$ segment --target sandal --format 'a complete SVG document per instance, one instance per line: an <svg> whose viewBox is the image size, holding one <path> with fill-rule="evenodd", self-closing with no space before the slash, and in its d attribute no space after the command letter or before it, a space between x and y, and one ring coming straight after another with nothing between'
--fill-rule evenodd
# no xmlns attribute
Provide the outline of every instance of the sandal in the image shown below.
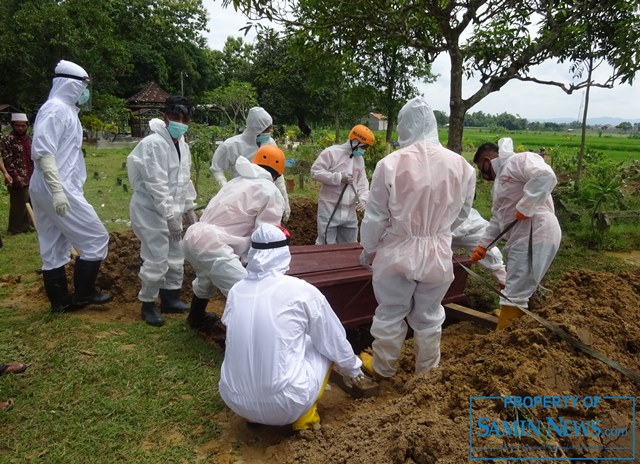
<svg viewBox="0 0 640 464"><path fill-rule="evenodd" d="M18 374L25 372L28 366L22 363L13 362L15 363L4 364L0 364L0 375L9 374L9 373Z"/></svg>
<svg viewBox="0 0 640 464"><path fill-rule="evenodd" d="M10 410L13 406L14 404L14 400L10 398L6 401L2 402L0 402L0 411L6 411Z"/></svg>

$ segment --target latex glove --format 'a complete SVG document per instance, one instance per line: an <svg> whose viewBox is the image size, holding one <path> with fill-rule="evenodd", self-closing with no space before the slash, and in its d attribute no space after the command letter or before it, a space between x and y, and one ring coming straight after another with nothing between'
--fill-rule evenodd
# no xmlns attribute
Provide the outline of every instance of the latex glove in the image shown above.
<svg viewBox="0 0 640 464"><path fill-rule="evenodd" d="M194 224L198 222L198 217L195 212L195 209L191 208L193 209L189 209L186 213L187 220L186 227L187 228Z"/></svg>
<svg viewBox="0 0 640 464"><path fill-rule="evenodd" d="M63 190L60 179L55 159L53 155L48 155L40 158L36 161L43 174L43 177L52 194L52 207L59 216L64 217L70 209L70 204L66 195Z"/></svg>
<svg viewBox="0 0 640 464"><path fill-rule="evenodd" d="M517 209L515 214L516 220L521 221L523 220L530 219L519 211Z"/></svg>
<svg viewBox="0 0 640 464"><path fill-rule="evenodd" d="M291 210L290 208L285 208L282 218L283 223L284 222L288 222L289 218L290 218Z"/></svg>
<svg viewBox="0 0 640 464"><path fill-rule="evenodd" d="M486 257L487 249L481 246L477 246L473 251L471 258L471 261L474 262L480 261Z"/></svg>
<svg viewBox="0 0 640 464"><path fill-rule="evenodd" d="M182 240L182 226L178 220L172 215L167 218L167 224L169 231L169 239L174 242L178 242Z"/></svg>
<svg viewBox="0 0 640 464"><path fill-rule="evenodd" d="M364 213L366 208L366 206L363 202L359 201L357 202L356 203L356 211Z"/></svg>
<svg viewBox="0 0 640 464"><path fill-rule="evenodd" d="M363 250L359 258L359 261L362 266L366 269L370 270L371 272L372 268L371 265L369 261L370 257L370 254L365 250Z"/></svg>
<svg viewBox="0 0 640 464"><path fill-rule="evenodd" d="M227 179L222 171L213 171L213 175L219 186L221 188L227 183Z"/></svg>
<svg viewBox="0 0 640 464"><path fill-rule="evenodd" d="M352 184L353 180L353 176L352 175L345 172L342 172L341 175L341 183L344 184Z"/></svg>

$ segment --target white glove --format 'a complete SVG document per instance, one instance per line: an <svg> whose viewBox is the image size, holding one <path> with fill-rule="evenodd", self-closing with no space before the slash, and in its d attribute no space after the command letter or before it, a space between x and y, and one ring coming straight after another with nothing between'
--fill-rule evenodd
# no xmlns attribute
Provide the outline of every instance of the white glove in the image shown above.
<svg viewBox="0 0 640 464"><path fill-rule="evenodd" d="M357 203L356 201L356 211L359 212L364 212L366 208L366 206L362 201L358 201Z"/></svg>
<svg viewBox="0 0 640 464"><path fill-rule="evenodd" d="M180 222L172 215L167 218L167 224L169 231L169 239L174 242L178 242L182 240L182 226Z"/></svg>
<svg viewBox="0 0 640 464"><path fill-rule="evenodd" d="M359 258L359 261L362 266L367 269L371 271L372 269L370 262L369 264L370 255L364 248Z"/></svg>
<svg viewBox="0 0 640 464"><path fill-rule="evenodd" d="M224 172L220 171L213 171L213 175L219 186L221 189L227 182L227 180L224 174Z"/></svg>
<svg viewBox="0 0 640 464"><path fill-rule="evenodd" d="M290 208L286 208L284 211L282 218L283 223L284 222L288 222L289 218L290 218L291 210Z"/></svg>
<svg viewBox="0 0 640 464"><path fill-rule="evenodd" d="M193 207L186 212L187 221L186 226L186 228L188 228L192 225L198 222L198 218Z"/></svg>
<svg viewBox="0 0 640 464"><path fill-rule="evenodd" d="M352 175L347 173L348 172L342 172L341 175L341 183L344 184L352 184L353 180L353 176Z"/></svg>
<svg viewBox="0 0 640 464"><path fill-rule="evenodd" d="M52 204L55 211L59 216L64 217L70 208L70 204L67 197L62 188L58 171L55 159L53 155L48 155L35 160L43 174L44 180L52 194Z"/></svg>

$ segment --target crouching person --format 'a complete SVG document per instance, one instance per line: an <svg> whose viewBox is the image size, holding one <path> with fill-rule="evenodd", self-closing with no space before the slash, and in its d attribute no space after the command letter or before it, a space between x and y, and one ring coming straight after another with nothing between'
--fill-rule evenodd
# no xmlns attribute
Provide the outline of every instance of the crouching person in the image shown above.
<svg viewBox="0 0 640 464"><path fill-rule="evenodd" d="M219 391L226 405L237 414L250 422L278 426L291 424L294 430L307 429L320 422L317 405L327 383L332 364L353 383L360 384L371 380L362 374L360 360L354 353L346 338L345 330L324 296L312 285L300 279L286 275L291 258L288 245L288 234L281 228L267 224L259 227L252 235L247 267L248 275L234 286L229 293L222 320L227 329L225 356L221 370Z"/></svg>
<svg viewBox="0 0 640 464"><path fill-rule="evenodd" d="M263 223L279 224L285 209L284 199L274 182L284 173L285 156L281 149L270 144L259 148L251 163L246 157L239 157L234 166L238 176L226 183L208 204L199 222L187 230L184 241L185 257L196 271L196 278L192 283L193 291L191 308L187 321L191 327L201 330L211 330L216 320L215 315L206 313L206 307L210 298L214 297L218 290L226 297L229 291L234 284L247 276L242 260L246 260L250 245L250 234Z"/></svg>

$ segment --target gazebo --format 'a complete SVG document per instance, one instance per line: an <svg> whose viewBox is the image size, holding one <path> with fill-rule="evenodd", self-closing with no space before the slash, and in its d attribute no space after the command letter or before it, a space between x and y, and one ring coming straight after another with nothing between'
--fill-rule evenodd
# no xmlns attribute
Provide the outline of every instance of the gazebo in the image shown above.
<svg viewBox="0 0 640 464"><path fill-rule="evenodd" d="M130 124L132 137L143 137L149 134L149 130L148 123L152 118L161 116L165 101L170 95L165 91L155 82L150 82L140 91L127 99L128 106L131 111L131 115Z"/></svg>

